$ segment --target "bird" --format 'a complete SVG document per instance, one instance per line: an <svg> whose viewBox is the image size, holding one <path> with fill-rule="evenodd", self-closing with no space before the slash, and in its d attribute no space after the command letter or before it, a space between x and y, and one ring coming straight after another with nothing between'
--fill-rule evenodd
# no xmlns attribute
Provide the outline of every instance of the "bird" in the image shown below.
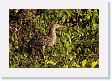
<svg viewBox="0 0 112 81"><path fill-rule="evenodd" d="M53 46L56 43L56 30L57 28L66 28L66 26L65 25L60 25L60 24L53 24L50 29L49 32L47 36L40 36L40 35L34 36L34 37L32 37L31 41L30 41L30 47L36 46L37 47L41 46L42 47L42 54L44 54L45 51L45 48L47 45L49 47ZM43 56L45 56L43 55Z"/></svg>

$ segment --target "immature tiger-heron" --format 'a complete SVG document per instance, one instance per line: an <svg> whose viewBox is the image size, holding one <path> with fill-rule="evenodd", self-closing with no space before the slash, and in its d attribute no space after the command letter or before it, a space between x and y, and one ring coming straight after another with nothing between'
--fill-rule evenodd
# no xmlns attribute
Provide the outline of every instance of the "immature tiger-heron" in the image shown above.
<svg viewBox="0 0 112 81"><path fill-rule="evenodd" d="M48 36L37 36L33 37L31 42L30 47L32 47L34 45L38 46L42 46L42 51L43 55L45 51L45 46L53 46L56 42L56 29L59 28L65 28L67 26L57 24L53 24L49 31L49 32Z"/></svg>

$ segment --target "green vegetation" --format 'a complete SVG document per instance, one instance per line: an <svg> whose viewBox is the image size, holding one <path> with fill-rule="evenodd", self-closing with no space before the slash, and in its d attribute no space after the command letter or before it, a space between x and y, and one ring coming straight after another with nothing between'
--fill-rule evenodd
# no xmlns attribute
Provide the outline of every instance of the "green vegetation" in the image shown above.
<svg viewBox="0 0 112 81"><path fill-rule="evenodd" d="M19 9L10 9L9 12L9 45L10 49L9 56L9 67L12 68L98 68L99 66L99 10L95 9L36 9L23 9L25 10ZM31 48L30 50L28 47L28 40L30 40L33 36L38 35L44 35L42 36L48 35L49 30L52 24L56 24L54 23L63 24L67 26L67 28L63 30L64 29L59 28L56 32L57 34L56 44L54 46L50 47L46 47L45 50L44 59L41 59L41 53L42 48L39 50Z"/></svg>

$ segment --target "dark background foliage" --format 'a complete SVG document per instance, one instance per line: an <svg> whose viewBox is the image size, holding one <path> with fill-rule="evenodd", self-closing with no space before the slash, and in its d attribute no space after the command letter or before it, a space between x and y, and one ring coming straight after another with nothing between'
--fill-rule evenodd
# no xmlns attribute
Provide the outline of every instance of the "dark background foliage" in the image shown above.
<svg viewBox="0 0 112 81"><path fill-rule="evenodd" d="M95 9L10 9L9 12L9 44L10 48L9 59L9 67L14 68L98 68L99 66L99 10ZM48 35L49 30L52 24L56 24L54 23L66 25L68 27L65 29L58 28L56 32L57 34L56 44L54 46L50 47L46 47L45 50L44 59L41 58L42 50L43 49L37 46L35 46L41 49L28 48L28 41L31 40L32 37L36 35L40 35L44 36Z"/></svg>

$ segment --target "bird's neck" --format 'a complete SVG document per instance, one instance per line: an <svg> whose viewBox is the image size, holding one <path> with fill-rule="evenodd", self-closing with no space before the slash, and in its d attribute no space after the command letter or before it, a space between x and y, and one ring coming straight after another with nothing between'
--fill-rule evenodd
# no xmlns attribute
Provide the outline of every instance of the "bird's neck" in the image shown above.
<svg viewBox="0 0 112 81"><path fill-rule="evenodd" d="M49 37L52 38L56 38L56 32L55 28L51 28L49 32Z"/></svg>

